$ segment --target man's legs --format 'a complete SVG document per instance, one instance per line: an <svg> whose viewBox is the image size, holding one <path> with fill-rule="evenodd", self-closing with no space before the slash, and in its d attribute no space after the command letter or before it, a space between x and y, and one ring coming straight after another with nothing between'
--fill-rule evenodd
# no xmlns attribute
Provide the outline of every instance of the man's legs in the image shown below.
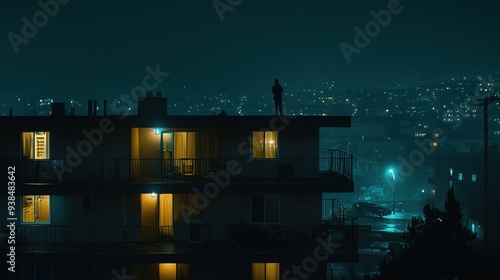
<svg viewBox="0 0 500 280"><path fill-rule="evenodd" d="M275 114L278 115L279 100L275 99L274 98L275 110Z"/></svg>
<svg viewBox="0 0 500 280"><path fill-rule="evenodd" d="M283 115L282 104L282 99L280 99L279 102L279 110L281 115Z"/></svg>

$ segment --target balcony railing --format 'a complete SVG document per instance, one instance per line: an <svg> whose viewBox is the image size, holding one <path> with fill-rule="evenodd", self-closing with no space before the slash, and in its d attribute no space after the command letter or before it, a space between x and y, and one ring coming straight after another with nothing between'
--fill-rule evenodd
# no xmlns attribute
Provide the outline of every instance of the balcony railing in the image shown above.
<svg viewBox="0 0 500 280"><path fill-rule="evenodd" d="M343 204L337 199L322 199L322 219L324 223L337 224L348 224L352 222L352 216L351 211L345 208Z"/></svg>
<svg viewBox="0 0 500 280"><path fill-rule="evenodd" d="M277 225L264 226L250 225L241 225L222 226L202 224L193 224L180 226L62 226L40 225L24 225L16 227L16 253L28 253L32 252L47 253L55 252L76 253L127 253L144 254L148 253L183 254L247 252L281 252L310 253L313 248L318 245L318 238L336 244L336 251L339 255L346 254L352 254L357 252L357 229L355 225L328 226L324 225L312 226L295 225L291 226ZM7 242L3 242L2 246L7 246Z"/></svg>
<svg viewBox="0 0 500 280"><path fill-rule="evenodd" d="M4 160L4 164L11 166L16 166L16 182L58 183L75 181L82 182L88 181L93 182L159 182L184 183L213 180L213 176L231 176L231 181L264 182L336 181L341 180L347 183L352 181L352 155L338 150L321 151L318 158L290 158L268 159L230 158L206 159L195 158L173 159L84 159L71 161L55 159L47 160Z"/></svg>

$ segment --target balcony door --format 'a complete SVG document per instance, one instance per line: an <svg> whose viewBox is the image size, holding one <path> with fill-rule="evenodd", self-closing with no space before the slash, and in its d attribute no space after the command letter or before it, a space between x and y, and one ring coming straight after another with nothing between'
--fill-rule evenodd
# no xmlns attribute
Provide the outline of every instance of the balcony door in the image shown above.
<svg viewBox="0 0 500 280"><path fill-rule="evenodd" d="M173 196L171 193L157 194L154 193L150 194L141 194L141 241L155 241L168 239L173 237Z"/></svg>
<svg viewBox="0 0 500 280"><path fill-rule="evenodd" d="M188 175L195 175L197 168L197 161L199 158L200 149L201 145L200 134L199 132L182 132L162 131L161 136L161 147L162 169L164 176L167 176L175 174Z"/></svg>
<svg viewBox="0 0 500 280"><path fill-rule="evenodd" d="M174 151L174 132L170 131L162 131L161 136L161 145L160 150L161 148L162 170L162 174L165 176L169 176L175 174Z"/></svg>

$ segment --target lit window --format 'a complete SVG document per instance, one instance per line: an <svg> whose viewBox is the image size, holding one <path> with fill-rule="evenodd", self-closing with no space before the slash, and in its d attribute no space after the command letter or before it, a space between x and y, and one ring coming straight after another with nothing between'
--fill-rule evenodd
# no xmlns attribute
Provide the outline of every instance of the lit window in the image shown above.
<svg viewBox="0 0 500 280"><path fill-rule="evenodd" d="M191 279L191 264L185 263L160 263L159 266L159 279L164 280L184 280Z"/></svg>
<svg viewBox="0 0 500 280"><path fill-rule="evenodd" d="M50 195L23 195L22 198L23 207L22 220L23 223L50 223Z"/></svg>
<svg viewBox="0 0 500 280"><path fill-rule="evenodd" d="M449 168L450 177L451 176L453 176L453 168Z"/></svg>
<svg viewBox="0 0 500 280"><path fill-rule="evenodd" d="M278 158L278 133L275 131L261 131L259 132L252 132L252 158Z"/></svg>
<svg viewBox="0 0 500 280"><path fill-rule="evenodd" d="M458 173L458 180L461 181L463 180L463 174L462 173Z"/></svg>
<svg viewBox="0 0 500 280"><path fill-rule="evenodd" d="M477 180L477 175L476 174L472 174L472 182L476 182Z"/></svg>
<svg viewBox="0 0 500 280"><path fill-rule="evenodd" d="M278 223L280 214L280 199L278 194L256 194L251 196L251 222L258 223Z"/></svg>
<svg viewBox="0 0 500 280"><path fill-rule="evenodd" d="M172 132L163 133L163 158L167 166L171 165L172 155L174 159L174 173L181 173L184 175L194 175L196 170L196 160L193 159L199 159L200 145L200 133L196 132L175 132L173 135L173 156L170 150L172 146L172 138L171 136Z"/></svg>
<svg viewBox="0 0 500 280"><path fill-rule="evenodd" d="M278 263L253 263L252 266L252 280L279 280L280 272L280 264Z"/></svg>
<svg viewBox="0 0 500 280"><path fill-rule="evenodd" d="M471 231L473 234L476 233L476 227L475 223L472 223L471 226Z"/></svg>
<svg viewBox="0 0 500 280"><path fill-rule="evenodd" d="M49 132L22 132L22 144L23 148L22 153L22 159L49 159Z"/></svg>
<svg viewBox="0 0 500 280"><path fill-rule="evenodd" d="M437 147L438 145L438 143L437 142L433 142L431 145L434 147Z"/></svg>

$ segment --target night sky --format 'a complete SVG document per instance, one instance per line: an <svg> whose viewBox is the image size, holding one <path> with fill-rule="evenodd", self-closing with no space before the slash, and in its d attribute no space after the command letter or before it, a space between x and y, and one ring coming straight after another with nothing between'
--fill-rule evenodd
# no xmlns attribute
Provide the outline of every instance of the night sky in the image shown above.
<svg viewBox="0 0 500 280"><path fill-rule="evenodd" d="M374 19L370 12L387 8L389 0L252 0L231 0L234 10L224 12L222 22L213 4L214 0L172 1L72 1L59 7L59 11L29 39L27 44L20 43L17 55L9 39L10 31L22 37L23 16L33 23L33 15L42 9L35 0L2 1L0 12L2 39L0 45L0 93L14 92L39 97L61 98L66 95L84 99L116 96L142 84L142 79L147 73L144 67L160 65L160 70L171 74L160 86L164 90L186 87L195 91L222 91L226 93L268 94L275 77L290 86L309 89L324 81L335 81L349 88L384 85L398 81L415 82L451 77L456 75L487 74L500 69L499 1L418 1L401 0L402 12L392 15L389 24L381 30L359 54L353 54L351 63L347 62L339 46L342 41L354 45L355 26L364 30L366 24ZM228 0L219 0L221 4L230 5Z"/></svg>

